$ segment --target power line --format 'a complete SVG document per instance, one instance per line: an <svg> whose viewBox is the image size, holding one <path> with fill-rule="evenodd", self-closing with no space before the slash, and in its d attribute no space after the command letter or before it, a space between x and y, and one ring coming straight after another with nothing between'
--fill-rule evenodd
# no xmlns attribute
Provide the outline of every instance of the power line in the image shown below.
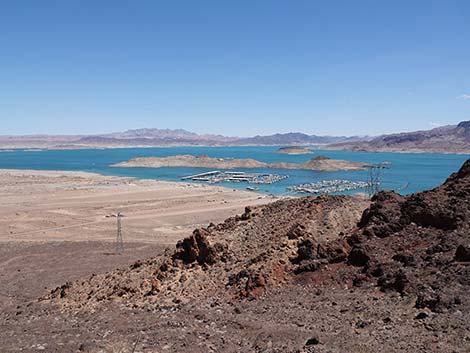
<svg viewBox="0 0 470 353"><path fill-rule="evenodd" d="M121 212L118 212L116 216L117 218L117 229L116 248L116 253L118 254L122 254L120 253L124 252L124 247L122 233L122 229L121 220L122 216Z"/></svg>

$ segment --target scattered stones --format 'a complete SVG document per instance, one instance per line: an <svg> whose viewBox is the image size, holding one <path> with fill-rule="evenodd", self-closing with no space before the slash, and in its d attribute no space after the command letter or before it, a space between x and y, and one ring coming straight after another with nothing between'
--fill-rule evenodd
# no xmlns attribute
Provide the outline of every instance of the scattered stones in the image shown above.
<svg viewBox="0 0 470 353"><path fill-rule="evenodd" d="M305 272L312 272L316 271L320 269L322 265L321 264L319 261L314 260L312 261L304 261L294 269L294 273L297 274L299 274Z"/></svg>
<svg viewBox="0 0 470 353"><path fill-rule="evenodd" d="M409 266L413 267L416 266L416 261L413 255L409 255L401 253L393 256L392 259L401 263L405 266Z"/></svg>
<svg viewBox="0 0 470 353"><path fill-rule="evenodd" d="M434 311L437 307L440 302L440 298L439 294L434 291L430 286L426 285L421 285L418 289L418 294L417 299L415 305L415 307L419 309L428 308Z"/></svg>
<svg viewBox="0 0 470 353"><path fill-rule="evenodd" d="M266 280L264 276L258 273L253 273L248 276L245 288L245 293L244 291L243 296L248 297L255 298L260 296L264 293L266 285Z"/></svg>
<svg viewBox="0 0 470 353"><path fill-rule="evenodd" d="M290 239L297 239L311 236L311 234L306 231L306 227L304 225L300 224L297 223L291 227L287 233L287 237Z"/></svg>
<svg viewBox="0 0 470 353"><path fill-rule="evenodd" d="M94 353L100 351L105 347L101 345L94 342L84 342L78 347L78 351L80 352L89 353Z"/></svg>
<svg viewBox="0 0 470 353"><path fill-rule="evenodd" d="M245 212L241 215L240 219L245 221L250 219L253 215L254 216L253 210L252 208L248 206L249 207L245 207Z"/></svg>
<svg viewBox="0 0 470 353"><path fill-rule="evenodd" d="M66 295L67 291L71 286L71 282L66 282L65 284L51 291L50 295L55 298L64 298Z"/></svg>
<svg viewBox="0 0 470 353"><path fill-rule="evenodd" d="M459 262L470 262L470 246L466 246L461 244L457 247L455 255L455 260Z"/></svg>
<svg viewBox="0 0 470 353"><path fill-rule="evenodd" d="M417 320L423 320L429 317L429 315L428 314L424 312L421 312L419 313L415 316L416 321Z"/></svg>
<svg viewBox="0 0 470 353"><path fill-rule="evenodd" d="M358 246L355 246L351 251L348 256L348 262L350 265L357 266L366 266L370 258L369 256L363 248Z"/></svg>
<svg viewBox="0 0 470 353"><path fill-rule="evenodd" d="M385 273L379 278L377 283L382 291L392 290L396 291L401 294L403 294L409 282L405 272L401 270L395 270L397 271L392 270L391 272Z"/></svg>
<svg viewBox="0 0 470 353"><path fill-rule="evenodd" d="M339 242L335 242L323 244L319 244L317 250L318 257L321 259L325 259L328 263L337 263L345 261L347 257L347 253L344 245L342 241L337 241Z"/></svg>
<svg viewBox="0 0 470 353"><path fill-rule="evenodd" d="M317 243L312 239L308 239L301 241L298 245L297 254L297 258L294 259L293 263L298 263L305 260L313 260L317 259L317 253L318 243Z"/></svg>
<svg viewBox="0 0 470 353"><path fill-rule="evenodd" d="M305 346L310 346L317 345L321 342L320 341L317 335L313 335L315 336L312 336L306 341Z"/></svg>
<svg viewBox="0 0 470 353"><path fill-rule="evenodd" d="M358 328L362 329L365 328L370 325L370 321L360 320L356 322L355 327Z"/></svg>

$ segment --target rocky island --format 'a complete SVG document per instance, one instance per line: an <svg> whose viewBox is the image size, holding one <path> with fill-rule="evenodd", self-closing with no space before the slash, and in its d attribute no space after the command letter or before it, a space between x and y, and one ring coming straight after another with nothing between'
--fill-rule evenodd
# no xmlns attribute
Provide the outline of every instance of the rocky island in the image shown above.
<svg viewBox="0 0 470 353"><path fill-rule="evenodd" d="M296 155L307 154L311 154L314 152L309 149L302 147L296 146L293 146L289 147L282 147L277 150L276 153L281 154Z"/></svg>
<svg viewBox="0 0 470 353"><path fill-rule="evenodd" d="M250 159L214 158L206 155L197 156L187 155L177 155L165 157L139 157L123 162L112 165L112 167L139 167L150 168L173 167L190 167L203 168L226 169L234 169L238 168L243 169L261 168L278 169L294 169L324 171L335 171L362 170L370 166L364 163L342 160L335 160L322 156L318 156L300 164L283 162L273 163L268 163Z"/></svg>

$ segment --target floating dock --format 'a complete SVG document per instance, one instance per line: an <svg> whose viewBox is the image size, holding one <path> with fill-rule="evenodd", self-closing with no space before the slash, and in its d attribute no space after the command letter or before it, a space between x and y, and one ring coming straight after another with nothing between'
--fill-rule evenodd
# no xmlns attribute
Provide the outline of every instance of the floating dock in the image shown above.
<svg viewBox="0 0 470 353"><path fill-rule="evenodd" d="M201 173L193 175L182 177L181 180L189 180L202 182L206 182L211 184L223 182L230 182L237 183L244 182L254 184L271 184L288 178L288 175L271 174L253 173L249 173L238 171L223 172L221 171L211 171L209 172Z"/></svg>
<svg viewBox="0 0 470 353"><path fill-rule="evenodd" d="M321 194L325 194L341 192L359 189L365 188L370 185L366 182L359 181L341 180L336 180L323 180L323 181L299 185L288 188L289 191L300 193Z"/></svg>
<svg viewBox="0 0 470 353"><path fill-rule="evenodd" d="M203 178L211 176L217 174L221 173L222 172L215 170L217 171L212 171L198 174L194 175L186 176L187 177L182 177L181 180L189 180L197 178Z"/></svg>

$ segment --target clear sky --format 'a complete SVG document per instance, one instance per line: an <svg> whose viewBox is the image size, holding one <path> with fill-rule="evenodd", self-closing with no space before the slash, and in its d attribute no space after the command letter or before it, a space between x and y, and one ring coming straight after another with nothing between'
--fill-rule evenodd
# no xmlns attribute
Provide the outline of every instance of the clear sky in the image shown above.
<svg viewBox="0 0 470 353"><path fill-rule="evenodd" d="M59 133L101 133L142 127L181 128L201 133L218 133L243 136L292 131L336 135L376 134L429 128L470 119L470 0L344 0L226 0L56 0L0 0L0 134Z"/></svg>

